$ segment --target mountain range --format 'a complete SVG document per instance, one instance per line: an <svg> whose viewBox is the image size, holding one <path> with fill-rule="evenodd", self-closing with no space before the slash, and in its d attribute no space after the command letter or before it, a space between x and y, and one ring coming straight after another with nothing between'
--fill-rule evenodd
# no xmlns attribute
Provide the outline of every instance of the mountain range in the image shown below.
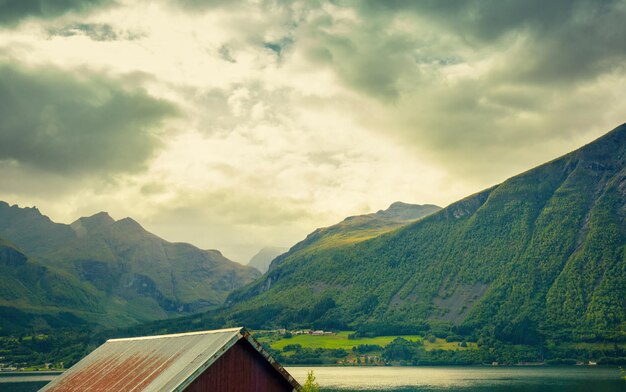
<svg viewBox="0 0 626 392"><path fill-rule="evenodd" d="M485 334L505 342L535 344L549 339L562 340L626 339L626 266L624 250L626 241L626 125L622 125L595 141L577 150L454 203L415 222L385 232L346 236L342 228L364 218L349 219L329 229L317 231L276 259L263 277L233 292L218 315L227 324L244 324L252 327L309 326L376 332L447 328L462 334Z"/></svg>
<svg viewBox="0 0 626 392"><path fill-rule="evenodd" d="M3 271L0 281L0 306L4 315L0 328L8 329L32 327L38 324L62 324L65 319L109 327L121 326L207 310L220 305L231 291L257 278L260 274L257 270L231 261L215 250L201 250L189 244L168 242L147 231L138 223L130 218L115 220L104 212L81 218L69 225L53 222L34 208L23 208L0 201L0 267Z"/></svg>
<svg viewBox="0 0 626 392"><path fill-rule="evenodd" d="M394 203L386 210L345 219L334 226L318 229L284 253L273 258L267 272L261 276L257 270L228 261L219 252L201 250L187 244L172 244L149 233L131 218L115 221L104 212L66 225L54 223L35 209L0 204L0 315L2 332L81 325L125 326L131 323L162 319L105 333L99 337L161 333L243 325L257 329L285 327L353 330L358 335L426 334L480 342L485 358L505 358L513 351L519 359L542 360L544 353L561 358L578 357L574 342L615 342L612 356L624 357L618 343L626 341L626 123L586 146L442 208ZM38 356L79 359L92 342L84 336L72 338L81 348ZM537 348L527 355L524 346Z"/></svg>

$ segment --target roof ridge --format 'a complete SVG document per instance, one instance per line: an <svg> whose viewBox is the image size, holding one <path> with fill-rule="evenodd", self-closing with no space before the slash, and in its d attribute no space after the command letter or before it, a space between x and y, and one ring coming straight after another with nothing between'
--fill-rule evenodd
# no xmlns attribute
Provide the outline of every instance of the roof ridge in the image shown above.
<svg viewBox="0 0 626 392"><path fill-rule="evenodd" d="M235 347L239 355L243 355L251 361L257 362L292 386L288 390L300 390L300 385L251 335L245 327L237 327L218 330L210 330L164 335L111 339L100 346L49 384L45 385L43 390L50 391L81 390L91 388L106 391L113 391L134 389L149 392L164 391L181 392L197 380L227 352ZM249 374L245 377L254 377Z"/></svg>
<svg viewBox="0 0 626 392"><path fill-rule="evenodd" d="M232 328L215 330L210 330L190 332L184 333L171 334L148 336L144 336L124 338L120 338L108 339L107 342L131 341L142 340L147 340L165 338L173 338L186 336L219 333L235 332L239 332L245 329L244 327L236 327Z"/></svg>

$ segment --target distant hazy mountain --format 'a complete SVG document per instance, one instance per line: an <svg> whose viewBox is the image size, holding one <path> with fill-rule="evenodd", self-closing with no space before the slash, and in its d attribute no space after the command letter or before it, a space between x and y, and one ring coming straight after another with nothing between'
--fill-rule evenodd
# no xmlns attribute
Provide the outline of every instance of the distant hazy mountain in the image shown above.
<svg viewBox="0 0 626 392"><path fill-rule="evenodd" d="M455 203L416 222L382 235L359 229L357 234L346 236L338 227L364 218L352 218L330 228L318 230L272 263L272 267L262 278L231 294L227 302L231 307L219 315L232 323L256 326L318 325L327 327L375 330L422 326L436 328L447 325L462 334L476 333L509 342L534 344L548 339L621 341L626 334L626 125L622 125L598 140L580 149Z"/></svg>
<svg viewBox="0 0 626 392"><path fill-rule="evenodd" d="M258 253L251 258L247 265L258 269L261 273L265 273L268 269L273 259L289 250L288 248L280 247L266 247L261 249Z"/></svg>
<svg viewBox="0 0 626 392"><path fill-rule="evenodd" d="M257 270L228 260L217 250L201 250L189 244L168 242L148 232L130 217L116 221L104 212L81 218L69 225L55 223L34 208L19 208L0 201L0 237L5 239L0 245L0 254L5 256L4 268L11 269L11 274L0 275L0 303L26 312L37 311L53 312L70 311L88 321L110 326L126 325L133 322L159 319L208 309L222 303L230 291L252 281L260 275Z"/></svg>

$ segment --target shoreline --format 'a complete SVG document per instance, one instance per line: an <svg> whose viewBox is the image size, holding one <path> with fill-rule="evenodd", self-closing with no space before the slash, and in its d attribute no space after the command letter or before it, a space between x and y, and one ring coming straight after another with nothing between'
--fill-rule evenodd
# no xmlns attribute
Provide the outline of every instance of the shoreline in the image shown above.
<svg viewBox="0 0 626 392"><path fill-rule="evenodd" d="M364 365L342 364L291 364L283 362L282 365L285 367L299 368L308 367L332 367L355 368L442 368L446 367L459 368L537 368L541 367L550 368L623 368L619 365L605 364L592 365L586 364L548 364L544 363L528 364L500 364L496 365L490 364L442 364L402 365L392 364L378 365L362 364ZM0 370L0 375L5 377L18 376L26 374L35 375L59 375L69 369L61 370Z"/></svg>

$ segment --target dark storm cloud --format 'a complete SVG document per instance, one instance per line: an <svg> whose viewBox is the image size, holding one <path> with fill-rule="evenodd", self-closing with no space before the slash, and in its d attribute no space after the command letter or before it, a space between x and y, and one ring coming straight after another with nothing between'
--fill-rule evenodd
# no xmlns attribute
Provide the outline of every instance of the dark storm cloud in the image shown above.
<svg viewBox="0 0 626 392"><path fill-rule="evenodd" d="M332 23L321 17L311 25L299 32L299 37L310 60L332 67L344 83L353 89L382 100L395 101L403 89L412 88L419 82L422 74L418 63L424 61L420 56L434 57L435 53L430 53L430 43L424 39L396 33L380 33L379 22L375 20L364 21L346 33L340 34L328 33L323 30Z"/></svg>
<svg viewBox="0 0 626 392"><path fill-rule="evenodd" d="M97 7L106 5L113 4L114 0L0 0L0 26L5 25L13 25L18 23L24 19L31 17L38 18L52 18L57 17L72 11L77 12L84 12Z"/></svg>
<svg viewBox="0 0 626 392"><path fill-rule="evenodd" d="M390 0L382 2L370 0L363 2L361 10L366 14L372 15L377 14L396 15L403 12L407 12L433 19L442 24L469 38L484 41L496 40L512 31L528 27L541 30L549 30L570 19L575 9L591 1L569 0L526 0L522 1L516 0L430 0L412 1ZM613 1L593 1L600 7L604 7L604 3L613 3Z"/></svg>
<svg viewBox="0 0 626 392"><path fill-rule="evenodd" d="M527 26L543 30L551 30L580 13L607 12L614 10L623 0L527 0L523 1L515 0L422 0L416 1L388 0L383 2L372 0L353 2L341 2L351 4L362 5L361 9L370 13L391 12L411 12L428 16L464 31L483 40L489 40L496 39L507 32Z"/></svg>
<svg viewBox="0 0 626 392"><path fill-rule="evenodd" d="M359 23L338 32L332 30L336 23L331 13L315 17L309 25L300 29L296 44L308 45L308 54L311 60L332 66L345 84L354 89L382 100L393 102L405 91L419 89L422 83L433 76L425 73L425 65L443 66L477 59L498 56L497 62L484 78L487 87L502 83L511 84L567 85L584 83L616 70L623 71L626 58L626 0L526 0L434 0L412 1L389 0L385 1L338 1L341 7L355 10L359 18ZM393 26L398 20L411 26L408 32Z"/></svg>
<svg viewBox="0 0 626 392"><path fill-rule="evenodd" d="M530 0L526 1L493 0L355 1L331 1L324 5L307 3L307 9L295 23L292 16L282 21L294 43L281 56L286 58L293 52L303 53L311 63L331 69L343 85L367 98L373 98L372 108L379 106L380 112L373 110L363 114L363 124L368 126L378 121L379 130L414 146L424 155L467 177L481 177L490 181L553 157L560 143L578 135L616 126L603 123L607 113L616 111L614 102L600 79L624 74L626 61L626 1L557 0L549 1ZM291 1L262 2L264 8L270 3L287 15L297 7ZM494 166L492 162L502 160L502 151L507 151L512 163Z"/></svg>
<svg viewBox="0 0 626 392"><path fill-rule="evenodd" d="M48 35L53 36L69 37L76 36L86 36L95 41L107 41L130 40L134 40L144 37L141 33L125 31L118 31L111 24L88 23L79 23L56 28L52 28L48 29Z"/></svg>
<svg viewBox="0 0 626 392"><path fill-rule="evenodd" d="M72 175L97 174L134 171L141 168L160 146L160 141L154 131L165 119L176 114L177 110L171 103L154 98L138 87L133 87L133 79L115 80L84 70L70 72L49 68L36 68L32 69L10 64L0 64L0 130L0 161L11 162L23 167L45 171Z"/></svg>
<svg viewBox="0 0 626 392"><path fill-rule="evenodd" d="M613 127L615 104L604 80L611 77L621 81L626 70L626 0L391 0L379 1L341 0L321 2L313 1L266 0L230 3L197 0L182 3L183 10L195 14L225 7L237 13L242 20L241 41L277 54L278 66L289 63L291 55L301 56L313 67L323 67L333 72L341 85L365 98L362 105L370 107L361 115L364 127L376 127L379 132L395 137L449 168L465 175L498 178L529 163L551 158L563 141ZM509 163L495 166L491 162L501 160L503 150L522 163L512 168ZM226 61L235 61L231 46L223 46L219 55Z"/></svg>
<svg viewBox="0 0 626 392"><path fill-rule="evenodd" d="M184 10L195 12L200 11L206 11L215 9L232 7L237 6L242 4L244 2L241 0L170 0L169 3Z"/></svg>
<svg viewBox="0 0 626 392"><path fill-rule="evenodd" d="M465 41L468 47L491 45L493 50L504 49L508 39L516 38L525 40L525 48L506 64L507 70L501 70L502 76L525 82L547 83L576 82L582 79L591 78L619 67L626 58L626 22L626 1L622 0L490 0L441 0L407 1L391 0L382 2L372 1L356 4L363 16L368 20L392 19L401 15L409 14L422 21L433 22L440 27L442 33L452 33Z"/></svg>

